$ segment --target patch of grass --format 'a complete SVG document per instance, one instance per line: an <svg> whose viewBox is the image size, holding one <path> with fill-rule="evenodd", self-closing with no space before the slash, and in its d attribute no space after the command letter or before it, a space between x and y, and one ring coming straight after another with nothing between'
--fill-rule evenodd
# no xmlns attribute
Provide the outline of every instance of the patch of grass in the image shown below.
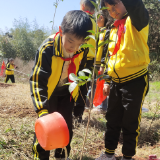
<svg viewBox="0 0 160 160"><path fill-rule="evenodd" d="M156 82L150 82L149 85L149 92L146 97L146 101L148 101L148 103L154 103L156 101L160 101L160 95L159 97L160 93L160 82L158 81Z"/></svg>
<svg viewBox="0 0 160 160"><path fill-rule="evenodd" d="M150 87L151 91L154 90L152 91L156 90L154 91L160 91L160 81L157 81L149 83L151 84Z"/></svg>
<svg viewBox="0 0 160 160"><path fill-rule="evenodd" d="M158 118L156 119L160 118L160 114L155 114L152 112L144 112L146 113L142 113L142 117L145 118L149 119L156 118Z"/></svg>
<svg viewBox="0 0 160 160"><path fill-rule="evenodd" d="M16 160L29 160L33 159L32 151L32 147L34 131L34 124L37 117L34 111L33 106L32 100L30 94L29 84L19 84L11 84L7 87L1 86L0 89L0 107L1 111L0 116L0 135L1 133L0 142L0 159L9 160L15 159ZM160 157L160 116L159 111L155 112L159 106L160 102L158 98L160 94L159 86L160 82L152 82L150 89L150 95L152 95L152 98L148 98L145 102L145 107L150 109L150 111L142 114L141 127L141 132L138 145L136 157L135 155L134 160L147 160L149 154L157 154L157 157ZM85 146L83 160L92 160L99 156L102 151L104 151L104 134L106 127L106 121L104 115L100 114L92 114L88 132L87 140ZM88 119L88 114L84 113L82 124L77 124L75 123L73 131L74 133L72 141L71 146L72 147L70 157L73 160L79 160L80 155L82 148L83 141L85 133L86 126ZM121 150L122 146L119 142L117 149L116 148L117 159L121 159L122 154ZM54 159L54 151L51 151L50 159ZM155 120L154 118L155 113Z"/></svg>

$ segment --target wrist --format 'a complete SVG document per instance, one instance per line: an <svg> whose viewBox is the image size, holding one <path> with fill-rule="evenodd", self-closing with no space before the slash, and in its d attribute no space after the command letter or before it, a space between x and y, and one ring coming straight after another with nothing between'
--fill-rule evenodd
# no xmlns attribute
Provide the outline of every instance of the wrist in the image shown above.
<svg viewBox="0 0 160 160"><path fill-rule="evenodd" d="M44 109L38 112L38 117L40 117L44 116L48 114L48 110Z"/></svg>

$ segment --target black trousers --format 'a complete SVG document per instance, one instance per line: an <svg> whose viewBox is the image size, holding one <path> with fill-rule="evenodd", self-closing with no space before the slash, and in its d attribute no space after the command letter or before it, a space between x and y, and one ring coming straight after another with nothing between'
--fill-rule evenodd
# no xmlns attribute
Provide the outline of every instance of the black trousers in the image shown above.
<svg viewBox="0 0 160 160"><path fill-rule="evenodd" d="M10 79L12 83L15 83L15 80L14 75L7 75L6 74L5 83L7 83L9 79Z"/></svg>
<svg viewBox="0 0 160 160"><path fill-rule="evenodd" d="M142 105L144 101L144 99L148 91L149 86L148 75L146 75L131 81L124 84L120 84L112 83L110 87L110 91L108 109L106 115L107 124L106 122L107 129L105 135L105 144L106 152L109 154L114 154L115 150L117 147L121 130L122 130L123 134L123 143L122 152L125 157L130 157L135 156L138 139L138 137L140 133L140 123L141 119Z"/></svg>
<svg viewBox="0 0 160 160"><path fill-rule="evenodd" d="M72 112L74 105L74 103L73 98L70 103L70 95L67 88L67 91L64 91L63 89L63 93L60 92L61 97L60 95L59 97L59 91L54 93L51 97L49 101L50 107L49 113L58 112L63 116L68 126L70 138L70 142L69 143L66 147L67 148L68 156L69 156L71 148L70 145L71 140L73 135L72 126ZM39 158L39 160L49 160L50 152L51 151L45 151L40 145L37 140L36 135L34 135L33 148L33 152L34 158L35 160ZM63 149L63 152L61 148L59 148L55 150L55 157L58 158L65 158L65 153ZM65 94L67 92L69 94Z"/></svg>

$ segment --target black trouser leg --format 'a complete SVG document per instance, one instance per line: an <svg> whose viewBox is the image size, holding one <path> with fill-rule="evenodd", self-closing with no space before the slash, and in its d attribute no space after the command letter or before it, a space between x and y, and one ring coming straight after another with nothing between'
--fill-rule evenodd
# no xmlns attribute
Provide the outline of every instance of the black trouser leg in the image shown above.
<svg viewBox="0 0 160 160"><path fill-rule="evenodd" d="M34 160L39 160L37 159L42 160L49 160L50 151L46 151L42 148L38 142L38 141L35 134L34 133L34 138L32 151L33 151Z"/></svg>
<svg viewBox="0 0 160 160"><path fill-rule="evenodd" d="M9 79L9 75L7 75L6 74L5 83L7 83Z"/></svg>
<svg viewBox="0 0 160 160"><path fill-rule="evenodd" d="M74 104L74 103L73 99L70 103L70 94L69 94L65 96L52 96L50 101L49 102L50 106L50 110L49 113L58 112L62 115L66 122L68 126L70 139L69 144L66 146L68 154L69 157L71 146L70 148L70 143L73 135L72 126L72 112ZM35 158L39 158L39 160L49 160L50 151L45 151L40 145L36 139L36 137L35 137L33 145L33 152L35 160L37 159ZM65 158L65 153L63 149L63 152L61 148L59 148L55 150L55 157L58 158Z"/></svg>
<svg viewBox="0 0 160 160"><path fill-rule="evenodd" d="M70 93L68 96L60 97L58 97L59 101L58 102L57 112L61 113L61 114L64 118L68 126L70 138L69 144L66 146L68 154L68 156L69 156L71 148L70 145L71 140L73 135L72 126L72 111L74 106L74 102L73 99L70 103ZM56 149L55 153L55 157L58 158L65 158L65 153L63 149L63 152L61 148L58 149Z"/></svg>
<svg viewBox="0 0 160 160"><path fill-rule="evenodd" d="M10 78L11 80L12 81L10 82L15 83L15 80L14 75L6 75L5 82L6 84Z"/></svg>
<svg viewBox="0 0 160 160"><path fill-rule="evenodd" d="M123 142L122 153L127 157L131 157L135 155L136 153L136 149L140 132L140 125L141 119L142 107L144 100L145 97L148 91L148 77L147 75L140 79L132 83L130 83L126 85L121 88L122 96L122 101L123 105L125 108L122 122L123 138Z"/></svg>
<svg viewBox="0 0 160 160"><path fill-rule="evenodd" d="M15 80L14 75L10 75L11 82L14 83L15 83Z"/></svg>
<svg viewBox="0 0 160 160"><path fill-rule="evenodd" d="M110 92L108 104L108 108L106 114L106 118L107 122L106 125L107 127L105 135L105 144L106 152L109 154L114 154L115 150L117 147L120 133L121 129L121 125L123 116L123 111L124 109L121 102L121 98L118 92L117 88L115 84L114 84L110 86Z"/></svg>
<svg viewBox="0 0 160 160"><path fill-rule="evenodd" d="M107 123L107 127L105 141L106 152L112 154L113 154L117 146L121 129L123 130L123 142L122 153L127 157L132 157L136 152L136 148L138 140L139 133L140 127L139 127L141 119L141 115L142 105L146 94L148 90L148 76L146 75L140 79L134 80L125 84L112 84L109 99L109 105L108 110L106 114Z"/></svg>

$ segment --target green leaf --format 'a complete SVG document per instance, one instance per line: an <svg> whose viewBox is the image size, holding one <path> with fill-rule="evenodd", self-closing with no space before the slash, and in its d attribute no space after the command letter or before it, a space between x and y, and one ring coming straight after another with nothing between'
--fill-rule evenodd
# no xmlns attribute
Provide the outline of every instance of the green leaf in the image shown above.
<svg viewBox="0 0 160 160"><path fill-rule="evenodd" d="M84 44L79 47L81 48L88 48L86 47L94 48L94 46L90 44Z"/></svg>
<svg viewBox="0 0 160 160"><path fill-rule="evenodd" d="M73 73L70 73L72 74L69 74L69 79L72 81L76 81L79 80L77 81L81 80Z"/></svg>
<svg viewBox="0 0 160 160"><path fill-rule="evenodd" d="M97 14L97 19L99 19L100 15L101 14Z"/></svg>
<svg viewBox="0 0 160 160"><path fill-rule="evenodd" d="M81 76L77 78L84 80L85 80L89 78L88 76Z"/></svg>
<svg viewBox="0 0 160 160"><path fill-rule="evenodd" d="M88 82L92 80L91 78L88 78L87 81Z"/></svg>
<svg viewBox="0 0 160 160"><path fill-rule="evenodd" d="M99 34L101 33L97 32L95 37L96 39L97 41L99 37Z"/></svg>
<svg viewBox="0 0 160 160"><path fill-rule="evenodd" d="M79 83L79 86L82 86L86 84L86 82L81 83L83 82Z"/></svg>
<svg viewBox="0 0 160 160"><path fill-rule="evenodd" d="M80 76L85 76L85 73L81 71L79 71L78 74Z"/></svg>
<svg viewBox="0 0 160 160"><path fill-rule="evenodd" d="M71 83L70 82L68 83L62 84L65 85L70 85Z"/></svg>
<svg viewBox="0 0 160 160"><path fill-rule="evenodd" d="M77 84L76 82L72 82L69 87L69 91L70 93L76 88Z"/></svg>
<svg viewBox="0 0 160 160"><path fill-rule="evenodd" d="M82 71L87 73L92 74L92 72L88 69L83 69Z"/></svg>
<svg viewBox="0 0 160 160"><path fill-rule="evenodd" d="M86 32L89 32L93 34L94 36L95 34L96 33L92 30L89 30Z"/></svg>
<svg viewBox="0 0 160 160"><path fill-rule="evenodd" d="M90 35L85 38L86 39L87 39L91 38L95 40L95 36L94 35Z"/></svg>
<svg viewBox="0 0 160 160"><path fill-rule="evenodd" d="M103 7L99 10L104 10L108 9L108 7Z"/></svg>
<svg viewBox="0 0 160 160"><path fill-rule="evenodd" d="M54 22L52 21L48 22L50 23Z"/></svg>
<svg viewBox="0 0 160 160"><path fill-rule="evenodd" d="M95 2L91 1L90 1L94 6L98 12L98 6Z"/></svg>
<svg viewBox="0 0 160 160"><path fill-rule="evenodd" d="M90 52L94 55L95 55L95 51L94 53L90 48L89 52Z"/></svg>
<svg viewBox="0 0 160 160"><path fill-rule="evenodd" d="M6 130L5 133L6 133L12 130L12 128L10 128Z"/></svg>
<svg viewBox="0 0 160 160"><path fill-rule="evenodd" d="M113 42L113 40L107 40L103 42L98 45L98 47L102 46L108 43Z"/></svg>

